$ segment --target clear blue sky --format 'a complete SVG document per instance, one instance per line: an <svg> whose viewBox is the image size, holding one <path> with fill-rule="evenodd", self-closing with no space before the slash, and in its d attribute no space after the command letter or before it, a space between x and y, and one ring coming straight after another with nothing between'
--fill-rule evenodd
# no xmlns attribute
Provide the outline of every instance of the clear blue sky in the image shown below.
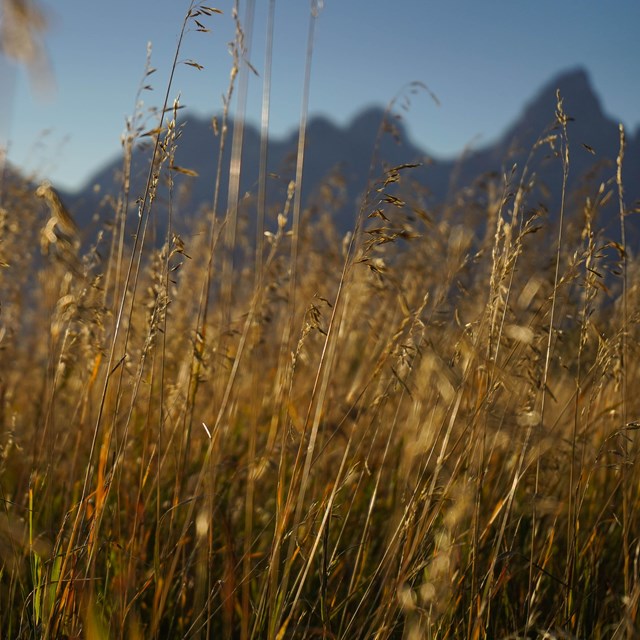
<svg viewBox="0 0 640 640"><path fill-rule="evenodd" d="M413 140L437 156L451 156L472 142L476 146L490 142L510 124L533 94L557 72L580 65L587 69L608 113L634 131L640 122L640 2L636 0L449 0L326 0L317 22L309 111L345 123L366 105L385 105L408 81L424 81L442 102L439 108L425 95L416 97L406 119ZM144 94L146 106L160 106L181 24L189 3L183 0L113 0L97 3L74 0L43 0L50 24L44 40L51 70L50 86L35 89L26 72L0 60L0 143L8 141L10 162L66 188L80 187L99 165L119 152L125 117L133 112L136 92L144 70L147 42L153 43L152 64L158 70L150 79L155 90ZM230 63L227 44L233 37L232 0L210 0L206 3L225 12L205 20L212 33L188 33L180 59L192 59L205 66L201 72L185 65L179 66L172 95L181 94L181 103L201 114L217 113L228 82ZM272 135L282 135L295 127L299 116L310 3L305 0L277 0L272 101ZM259 71L263 61L267 0L258 0L251 59ZM261 79L252 77L248 114L255 123L259 119Z"/></svg>

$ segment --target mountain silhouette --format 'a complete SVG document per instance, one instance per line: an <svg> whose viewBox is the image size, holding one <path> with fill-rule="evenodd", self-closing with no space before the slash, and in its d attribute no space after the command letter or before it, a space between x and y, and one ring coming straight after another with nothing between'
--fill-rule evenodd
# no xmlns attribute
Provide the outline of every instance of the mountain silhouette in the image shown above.
<svg viewBox="0 0 640 640"><path fill-rule="evenodd" d="M339 175L345 196L332 215L340 233L351 229L364 194L374 179L382 175L382 167L421 162L422 167L412 170L410 178L425 187L428 206L440 207L459 190L470 186L481 176L491 174L513 174L516 181L527 166L527 175L536 174L535 186L528 196L529 207L544 206L551 219L557 219L563 176L560 158L549 143L542 144L532 153L537 141L549 134L559 134L553 130L558 91L563 101L563 110L571 118L567 126L570 152L568 194L581 189L593 195L602 181L615 190L616 161L619 151L619 130L617 122L606 114L585 70L578 68L559 74L548 83L526 104L522 114L495 143L467 153L455 160L440 160L412 143L401 118L387 115L385 120L393 125L393 135L380 132L386 111L376 107L367 108L343 128L323 117L310 118L306 134L306 147L302 189L303 203L311 203L320 186L333 175ZM193 215L212 202L220 138L214 134L211 120L187 114L183 118L174 164L196 171L199 178L176 175L176 192L189 192L181 209ZM121 193L121 159L116 159L97 172L79 192L62 194L82 226L87 225L94 215L109 216L99 205L105 194ZM294 179L298 131L282 138L269 140L267 202L282 203L290 180ZM260 134L254 126L247 124L244 130L240 194L257 193ZM626 207L631 210L640 196L640 130L633 135L628 132L623 167ZM148 147L135 150L132 166L132 202L143 193L148 172L150 152ZM223 159L219 215L225 210L233 123L231 121ZM614 240L619 228L616 197L598 222ZM635 226L635 216L628 216L632 249L637 249L640 232ZM161 213L167 190L161 192L157 204ZM376 162L372 162L377 147ZM555 151L560 149L556 139Z"/></svg>
<svg viewBox="0 0 640 640"><path fill-rule="evenodd" d="M377 137L385 115L383 109L371 108L360 113L345 129L322 117L310 118L307 129L302 192L304 202L308 202L313 193L333 172L338 173L346 189L346 203L336 214L335 222L341 232L353 227L353 220L359 206L359 196L366 188L370 178L372 161ZM220 138L214 134L211 120L188 114L183 117L183 124L175 156L175 164L197 172L197 178L176 174L176 191L181 184L189 191L188 208L192 213L212 204ZM100 207L105 194L119 194L122 189L122 162L119 158L105 166L89 180L85 188L76 193L62 194L83 227ZM267 202L283 204L289 184L295 177L298 131L283 138L270 140L268 150L268 179ZM260 149L260 134L254 126L247 124L244 129L240 187L240 194L256 192L259 176L258 161ZM380 138L379 156L387 163L397 165L407 162L422 163L425 159L426 153L410 143L402 124L397 123L400 145L387 135ZM149 169L150 147L135 150L132 165L132 202L143 193ZM234 124L231 120L222 160L224 169L221 174L219 213L224 211L229 184L229 167L231 152L231 134ZM167 190L161 190L161 199L167 197Z"/></svg>

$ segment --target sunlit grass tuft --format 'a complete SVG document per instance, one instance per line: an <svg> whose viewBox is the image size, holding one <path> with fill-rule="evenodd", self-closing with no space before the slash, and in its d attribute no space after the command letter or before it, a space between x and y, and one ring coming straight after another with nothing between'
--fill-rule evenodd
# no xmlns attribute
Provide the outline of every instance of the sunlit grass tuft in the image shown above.
<svg viewBox="0 0 640 640"><path fill-rule="evenodd" d="M257 187L258 220L243 227L240 196L231 189L227 213L219 212L219 185L212 193L212 207L181 235L171 206L162 218L156 195L158 185L190 170L173 164L180 129L180 104L171 101L169 84L160 121L149 136L155 148L144 194L131 194L128 167L141 127L131 124L126 137L122 192L98 237L84 242L53 188L11 181L3 190L0 215L0 636L10 638L153 638L232 637L413 638L634 637L640 592L637 445L640 405L633 390L640 377L637 357L639 304L636 261L625 245L625 203L621 176L595 189L578 209L563 206L560 218L528 203L539 148L558 150L557 170L566 180L570 167L571 132L559 95L554 132L543 132L524 170L485 179L446 206L432 207L412 178L412 163L388 168L378 156L351 234L341 238L331 220L340 196L340 177L330 175L311 211L299 197L305 147L298 148L298 184L292 182L281 202L263 203L265 170ZM619 199L622 242L608 243L594 224L612 196ZM227 108L243 63L245 35L238 21ZM192 4L183 29L215 17L213 8ZM228 141L226 107L220 127L221 150ZM381 122L380 137L393 132Z"/></svg>

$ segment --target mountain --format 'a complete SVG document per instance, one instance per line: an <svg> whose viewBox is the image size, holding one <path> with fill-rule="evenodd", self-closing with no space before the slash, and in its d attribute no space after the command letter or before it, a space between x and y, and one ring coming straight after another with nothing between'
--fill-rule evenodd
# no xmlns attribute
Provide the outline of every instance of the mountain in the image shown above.
<svg viewBox="0 0 640 640"><path fill-rule="evenodd" d="M307 201L332 172L338 170L346 186L348 204L342 208L336 221L341 232L350 229L358 206L359 194L366 189L378 130L384 118L383 109L371 108L362 112L344 129L322 117L313 118L308 122L303 180L303 200ZM188 114L182 118L183 125L176 152L175 165L197 171L198 179L176 174L176 183L189 191L188 208L191 213L212 203L220 138L214 134L211 120ZM87 186L77 193L65 193L63 197L82 225L86 225L106 194L118 194L121 190L122 161L118 159L105 166L88 181ZM270 140L268 152L268 202L284 203L289 182L294 180L298 134L297 130L282 139ZM249 124L244 128L240 193L256 193L259 176L258 163L260 148L260 134L256 128ZM423 162L426 153L409 142L403 127L399 124L399 135L403 144L397 144L387 135L382 138L380 154L386 162L397 165L406 162ZM148 173L150 147L135 151L132 166L132 201L143 193ZM220 189L221 204L220 211L224 209L227 194L233 125L231 121L223 155L223 168Z"/></svg>
<svg viewBox="0 0 640 640"><path fill-rule="evenodd" d="M557 76L544 86L526 106L521 116L503 135L497 143L472 155L465 163L465 174L469 177L475 172L488 169L496 169L499 162L511 161L524 164L531 149L553 121L557 102L556 92L559 91L563 102L563 110L571 119L567 126L570 149L570 190L578 185L585 175L597 166L601 167L600 173L603 178L615 175L615 164L619 149L619 135L618 122L606 115L585 71L580 68ZM625 154L624 171L628 187L634 187L640 166L640 131L633 137L627 132L627 149ZM563 175L555 164L542 162L533 165L540 179L549 186L554 193L558 193ZM549 154L549 147L544 145L543 154ZM634 199L639 196L640 192L636 189ZM552 133L560 133L557 127Z"/></svg>
<svg viewBox="0 0 640 640"><path fill-rule="evenodd" d="M562 97L564 112L572 118L567 127L570 147L569 193L583 187L593 194L600 183L615 178L619 141L618 123L606 114L586 72L579 68L560 74L543 87L526 105L521 116L492 144L468 153L456 160L439 160L412 143L401 119L393 118L394 135L382 135L378 156L389 166L419 162L424 165L411 171L411 177L426 188L428 206L436 207L452 199L459 190L473 184L481 175L508 173L516 165L515 179L519 177L530 156L528 174L535 171L537 187L527 196L530 208L542 203L552 219L557 216L562 180L562 165L548 144L542 145L531 155L535 142L548 133L554 122L558 89ZM303 182L303 203L308 201L333 172L339 171L347 195L334 212L336 227L343 232L353 227L354 218L371 178L381 176L381 163L375 164L371 173L372 157L378 134L385 115L383 110L375 107L363 111L345 127L339 127L326 118L312 118L308 124ZM195 214L200 208L211 204L220 137L214 135L211 121L188 114L182 118L183 126L176 153L175 164L197 171L199 178L177 175L177 188L190 192L182 210ZM94 175L81 192L63 196L82 224L86 224L99 208L100 197L121 192L120 160L115 160ZM270 140L268 202L283 203L289 180L295 177L295 157L298 136L297 131L281 139ZM257 191L260 136L256 128L247 124L244 133L240 194ZM633 135L628 134L624 163L625 200L628 208L640 198L640 130ZM132 187L132 201L143 192L148 170L149 149L134 152ZM600 223L615 237L618 225L615 198ZM224 209L228 185L228 170L222 170L220 212ZM223 167L229 167L231 139L229 134L223 159ZM633 247L640 247L640 227L632 231ZM635 216L628 216L629 225L633 228ZM587 174L592 185L584 187Z"/></svg>

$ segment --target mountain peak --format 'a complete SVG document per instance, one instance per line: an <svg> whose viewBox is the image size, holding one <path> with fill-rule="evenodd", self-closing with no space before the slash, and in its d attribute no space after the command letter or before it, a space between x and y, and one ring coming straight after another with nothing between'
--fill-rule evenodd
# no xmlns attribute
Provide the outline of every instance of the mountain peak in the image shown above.
<svg viewBox="0 0 640 640"><path fill-rule="evenodd" d="M559 91L567 115L589 120L604 117L600 100L594 89L588 72L583 67L577 67L560 73L542 87L531 102L526 105L524 117L532 122L538 121L543 116L547 121L551 119L557 103L557 92Z"/></svg>
<svg viewBox="0 0 640 640"><path fill-rule="evenodd" d="M502 143L508 146L514 141L526 148L530 148L538 137L553 123L557 104L557 92L559 91L565 113L576 121L572 126L573 131L579 130L581 135L589 130L590 126L599 127L608 120L603 111L599 97L594 89L589 75L583 67L576 67L559 73L543 86L526 104L522 115L507 131L502 139Z"/></svg>
<svg viewBox="0 0 640 640"><path fill-rule="evenodd" d="M348 125L348 132L354 135L364 135L369 137L377 131L385 118L385 110L378 106L372 106L364 109L354 116Z"/></svg>
<svg viewBox="0 0 640 640"><path fill-rule="evenodd" d="M556 89L564 90L573 93L577 91L582 92L586 91L594 93L590 76L585 68L580 66L562 71L557 74L543 87L542 92L546 90L555 92Z"/></svg>

